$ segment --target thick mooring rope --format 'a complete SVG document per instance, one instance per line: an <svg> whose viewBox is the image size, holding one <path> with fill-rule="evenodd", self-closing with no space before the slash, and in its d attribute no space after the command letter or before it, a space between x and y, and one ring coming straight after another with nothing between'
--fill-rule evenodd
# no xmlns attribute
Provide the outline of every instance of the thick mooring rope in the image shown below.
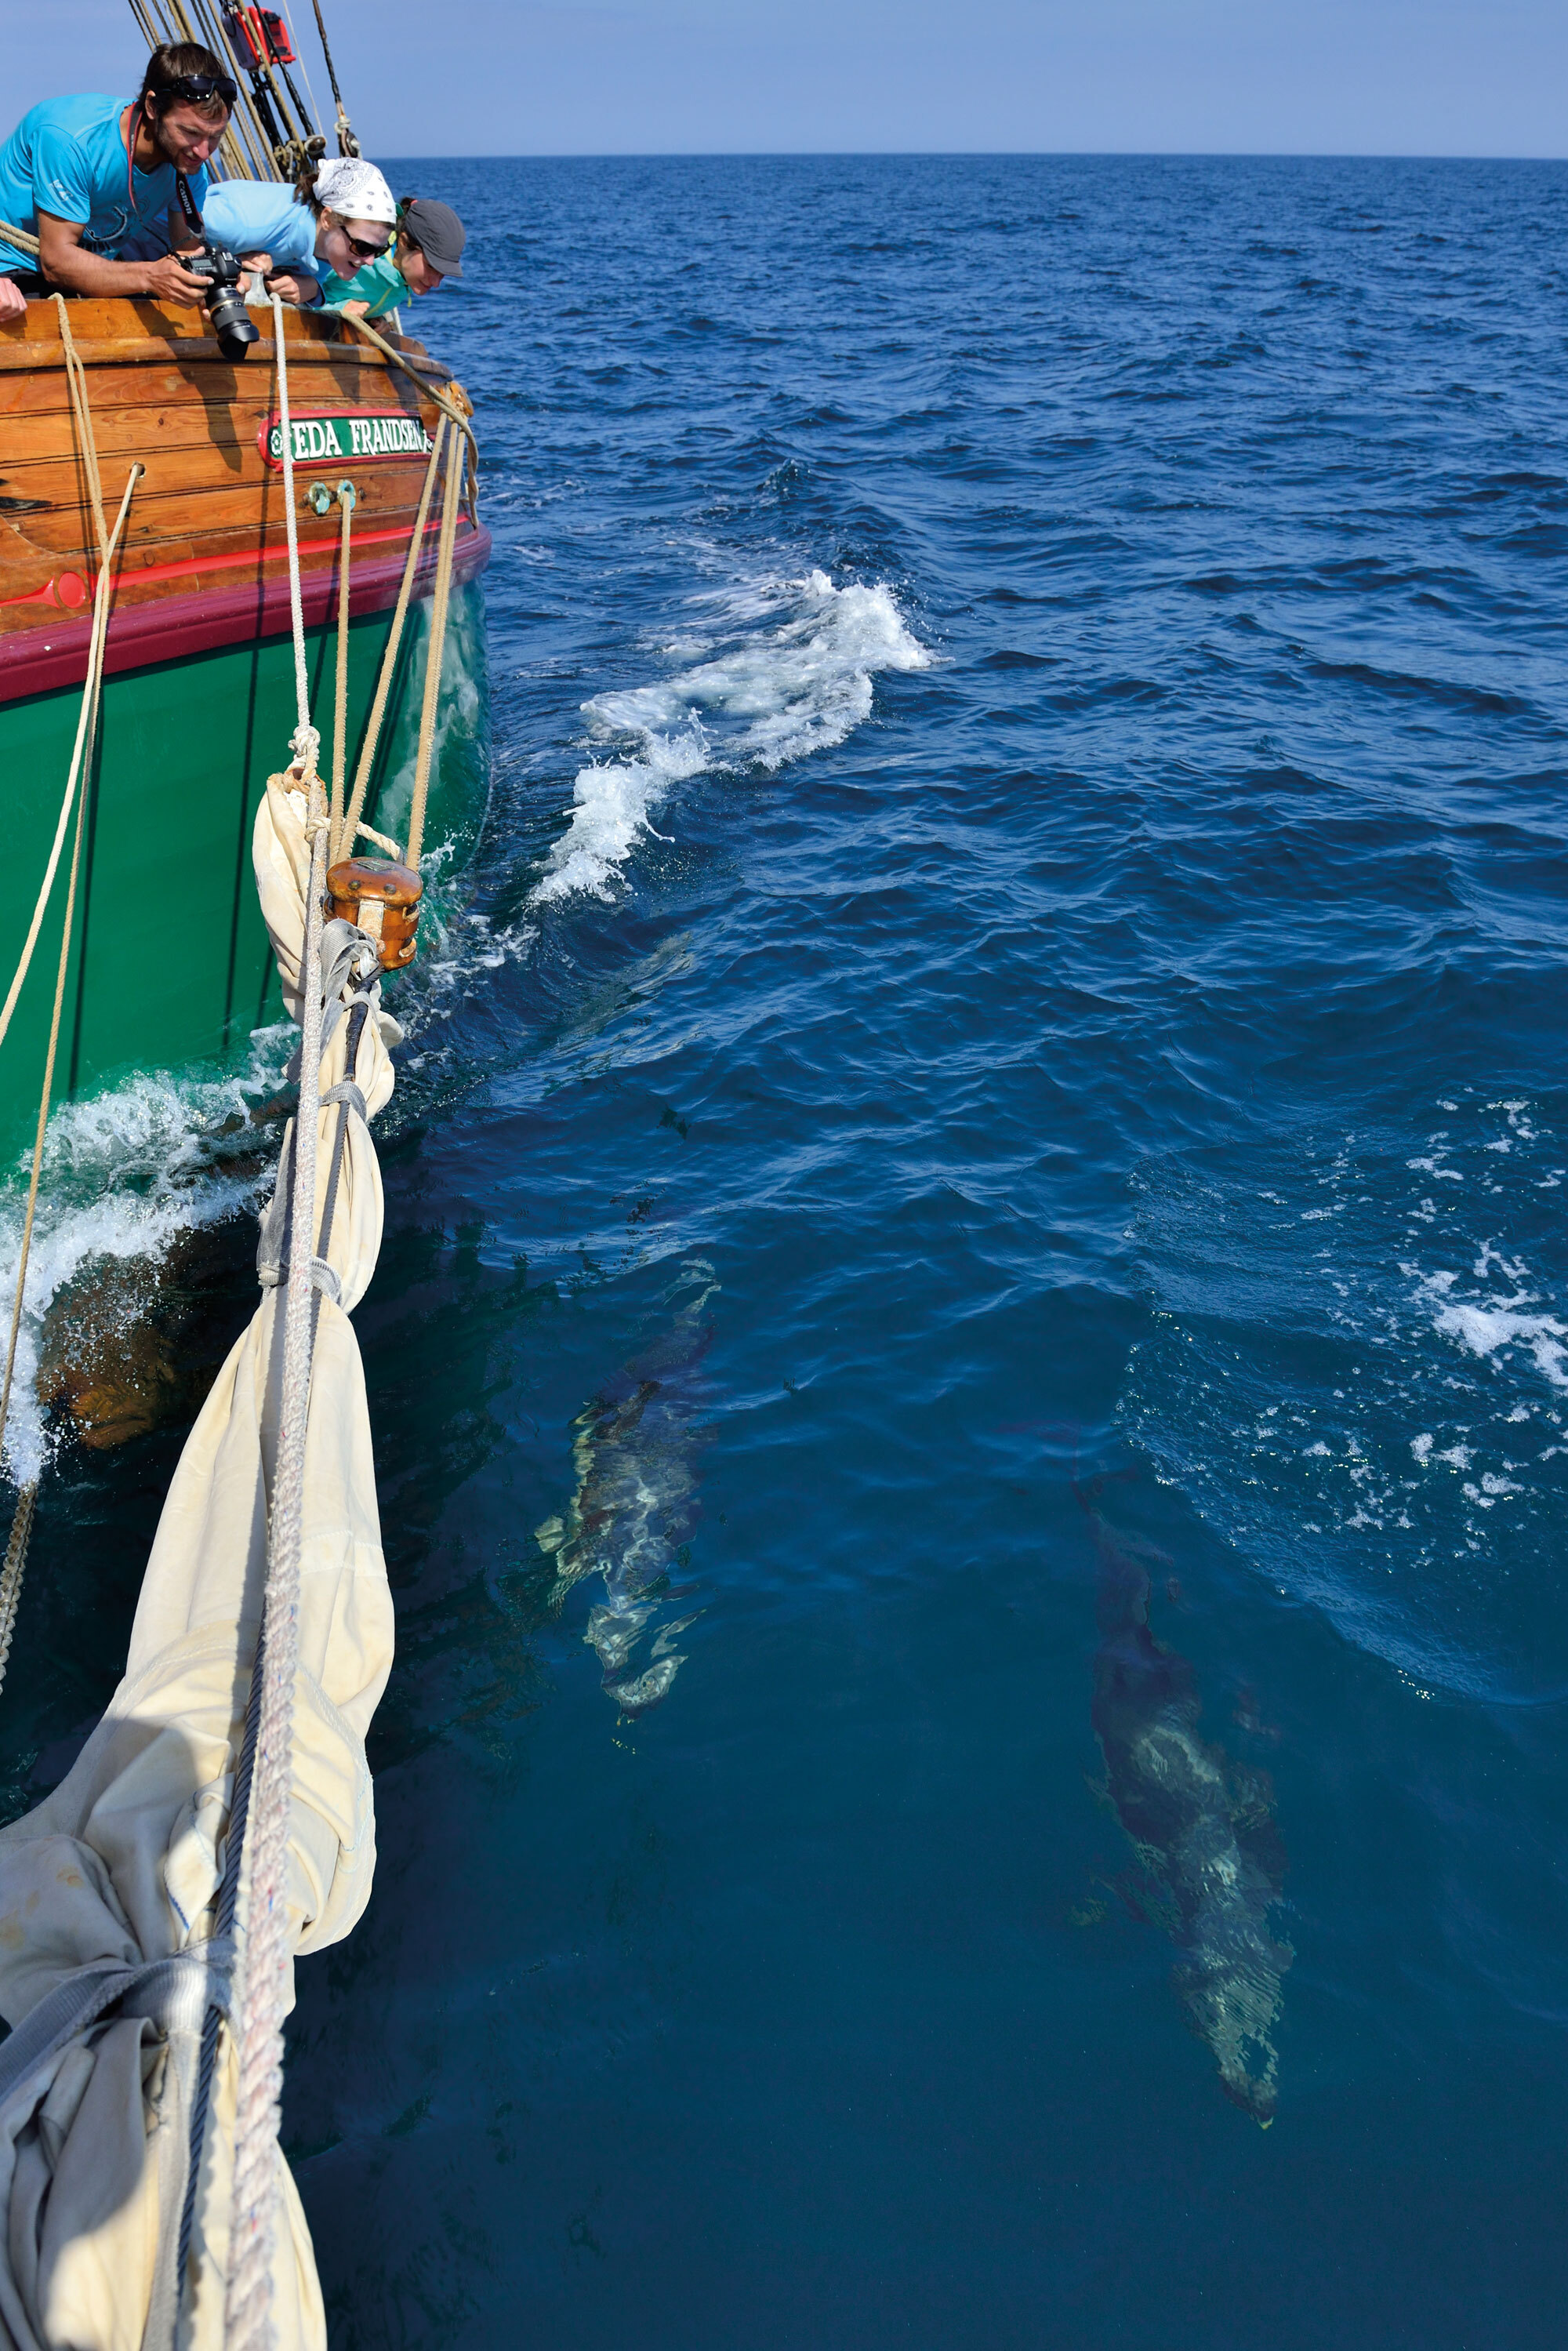
<svg viewBox="0 0 1568 2351"><path fill-rule="evenodd" d="M103 653L110 601L110 559L117 545L136 483L144 468L133 463L112 535L107 535L95 595L94 620L72 777L73 788L78 774L84 778L77 797L77 820L63 920L61 946L20 1253L15 1303L0 1397L0 1444L4 1438L12 1388L16 1356L69 959L88 793L84 778L90 766L101 693Z"/></svg>
<svg viewBox="0 0 1568 2351"><path fill-rule="evenodd" d="M12 1645L37 1490L37 1480L30 1480L21 1488L3 1566L0 1570L0 1683L3 1683Z"/></svg>
<svg viewBox="0 0 1568 2351"><path fill-rule="evenodd" d="M343 829L347 722L348 654L350 601L350 530L356 498L352 485L345 482L339 485L341 522L335 690L335 713L328 859L329 866L335 862Z"/></svg>
<svg viewBox="0 0 1568 2351"><path fill-rule="evenodd" d="M430 507L448 426L444 415L437 423L389 636L382 661L350 799L340 832L331 841L330 853L333 862L351 851L358 832L363 829L361 816L393 677L414 578L423 549Z"/></svg>
<svg viewBox="0 0 1568 2351"><path fill-rule="evenodd" d="M63 357L83 464L97 530L101 561L107 561L108 539L96 444L91 421L86 372L72 339L68 303L64 296L57 292L53 298L58 316Z"/></svg>
<svg viewBox="0 0 1568 2351"><path fill-rule="evenodd" d="M406 356L383 339L365 319L348 312L338 313L340 320L382 353L390 365L395 365L410 377L418 392L434 402L446 418L465 436L474 463L476 481L477 477L478 454L476 439L468 420L473 407L456 383L449 383L447 392L458 393L462 405L428 382L425 376Z"/></svg>
<svg viewBox="0 0 1568 2351"><path fill-rule="evenodd" d="M4 1040L30 965L55 878L82 761L89 718L96 733L97 691L93 678L95 645L99 684L102 681L99 605L96 597L89 641L89 668L77 739L50 855L22 951L0 1014L0 1043ZM74 345L66 302L57 294L62 345L74 422L99 548L100 580L109 560L99 465L85 373ZM24 234L0 222L0 233L23 239ZM145 469L137 465L132 481ZM4 1416L0 1413L0 1431L3 1435Z"/></svg>
<svg viewBox="0 0 1568 2351"><path fill-rule="evenodd" d="M298 1657L298 1594L303 1542L305 1465L313 1324L312 1262L322 1023L320 946L328 818L317 762L319 737L310 725L294 500L293 457L281 304L273 298L298 721L293 738L295 770L307 790L310 867L305 904L299 1092L293 1134L291 1224L277 1449L271 1499L267 1574L256 1665L262 1679L248 1817L229 1829L244 1837L246 1881L241 1899L243 1973L236 2023L239 2071L230 2246L225 2314L225 2351L267 2351L278 2201L278 2130L282 2082L282 2034L290 1958L287 1928L287 1868L292 1777L292 1720Z"/></svg>
<svg viewBox="0 0 1568 2351"><path fill-rule="evenodd" d="M426 662L423 698L405 862L417 872L422 847L454 563L455 532L467 451L454 434L450 448Z"/></svg>
<svg viewBox="0 0 1568 2351"><path fill-rule="evenodd" d="M277 384L297 708L297 726L290 743L301 777L314 777L319 747L319 734L310 724L308 683L304 632L295 492L294 462L282 298L275 293L271 298L274 324L276 372Z"/></svg>

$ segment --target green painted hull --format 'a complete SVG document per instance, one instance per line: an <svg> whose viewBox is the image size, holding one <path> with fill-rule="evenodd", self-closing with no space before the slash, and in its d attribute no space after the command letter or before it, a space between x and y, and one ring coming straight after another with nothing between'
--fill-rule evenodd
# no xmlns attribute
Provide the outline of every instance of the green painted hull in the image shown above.
<svg viewBox="0 0 1568 2351"><path fill-rule="evenodd" d="M267 777L287 766L296 712L292 640L276 637L138 670L106 681L90 789L53 1099L94 1094L135 1071L243 1065L253 1029L282 1018L281 1001L256 900L250 854L251 829ZM0 789L12 893L7 949L0 952L0 994L8 987L47 862L81 705L75 688L0 705ZM425 846L454 845L447 874L471 852L484 810L487 774L482 590L476 582L453 591ZM35 1129L57 968L72 838L69 830L31 967L0 1052L0 1157L11 1164ZM402 840L410 804L429 602L412 611L366 806L369 822ZM350 628L348 772L351 781L392 619L390 611L354 621ZM329 776L337 631L332 627L307 634L312 711L323 729L322 772Z"/></svg>

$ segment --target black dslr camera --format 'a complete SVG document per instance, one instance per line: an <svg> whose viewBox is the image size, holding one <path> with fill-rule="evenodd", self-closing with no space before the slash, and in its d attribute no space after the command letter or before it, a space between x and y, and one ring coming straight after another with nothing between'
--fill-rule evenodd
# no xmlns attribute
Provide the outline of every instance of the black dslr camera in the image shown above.
<svg viewBox="0 0 1568 2351"><path fill-rule="evenodd" d="M182 256L185 267L206 285L203 299L222 354L231 361L244 359L250 346L259 340L258 329L251 319L241 289L242 269L234 253L209 239L199 255Z"/></svg>

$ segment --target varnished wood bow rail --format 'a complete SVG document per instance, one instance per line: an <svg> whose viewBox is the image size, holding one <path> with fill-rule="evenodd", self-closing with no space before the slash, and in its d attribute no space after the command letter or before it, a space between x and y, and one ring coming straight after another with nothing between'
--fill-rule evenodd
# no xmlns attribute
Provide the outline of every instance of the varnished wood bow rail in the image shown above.
<svg viewBox="0 0 1568 2351"><path fill-rule="evenodd" d="M236 363L222 357L199 308L143 299L73 301L69 314L75 353L89 371L100 464L118 479L133 459L146 468L130 520L109 635L106 672L187 654L286 627L284 493L277 451L267 444L276 420L276 369L270 335ZM340 540L336 515L318 514L310 492L348 477L356 487L353 613L384 609L395 600L423 482L430 438L448 394L448 375L415 340L393 339L392 359L327 314L287 312L285 331L295 425L297 519L309 623L328 615ZM0 324L0 701L78 681L84 674L97 536L76 439L55 304L30 302L26 318ZM488 555L488 535L470 517L458 535L455 578L472 577Z"/></svg>

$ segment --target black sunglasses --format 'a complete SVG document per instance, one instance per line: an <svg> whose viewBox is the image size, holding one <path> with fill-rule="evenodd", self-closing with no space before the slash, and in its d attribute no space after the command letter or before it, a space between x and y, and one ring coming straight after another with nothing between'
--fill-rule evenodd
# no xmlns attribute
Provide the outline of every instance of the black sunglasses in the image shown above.
<svg viewBox="0 0 1568 2351"><path fill-rule="evenodd" d="M225 76L192 75L172 78L148 93L156 99L170 101L181 99L190 102L204 102L215 98L232 110L237 96L237 83Z"/></svg>
<svg viewBox="0 0 1568 2351"><path fill-rule="evenodd" d="M354 236L344 228L343 233L350 246L356 255L367 260L383 256L389 249L389 242L372 244Z"/></svg>

